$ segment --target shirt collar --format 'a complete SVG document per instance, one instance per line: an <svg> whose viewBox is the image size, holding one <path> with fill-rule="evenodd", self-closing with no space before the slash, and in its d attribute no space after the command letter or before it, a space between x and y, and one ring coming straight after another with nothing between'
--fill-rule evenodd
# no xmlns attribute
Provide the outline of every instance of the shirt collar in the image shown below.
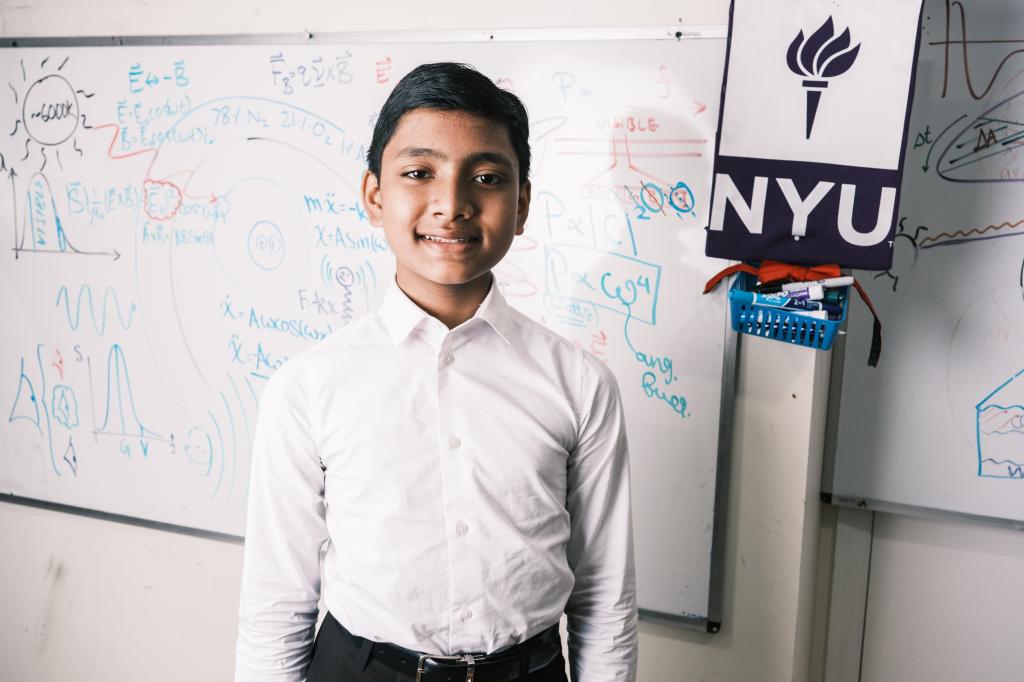
<svg viewBox="0 0 1024 682"><path fill-rule="evenodd" d="M502 294L497 280L493 279L491 288L478 310L475 316L490 325L506 343L511 344L513 323L512 319L513 311Z"/></svg>
<svg viewBox="0 0 1024 682"><path fill-rule="evenodd" d="M399 287L396 282L392 280L379 309L378 313L390 337L395 345L400 345L430 315L415 304ZM502 294L495 279L490 290L474 316L467 323L480 319L494 329L506 343L511 343L512 319L512 310Z"/></svg>

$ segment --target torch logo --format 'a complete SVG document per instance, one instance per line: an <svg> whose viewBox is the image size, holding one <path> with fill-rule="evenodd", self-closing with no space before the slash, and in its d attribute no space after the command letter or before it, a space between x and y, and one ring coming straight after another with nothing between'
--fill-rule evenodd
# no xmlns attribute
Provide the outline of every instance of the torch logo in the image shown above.
<svg viewBox="0 0 1024 682"><path fill-rule="evenodd" d="M805 38L802 29L790 45L787 54L787 63L791 71L806 79L801 82L806 91L806 140L810 137L822 90L828 87L828 79L843 74L853 65L860 48L860 44L850 47L850 33L848 28L836 37L831 15L813 34Z"/></svg>

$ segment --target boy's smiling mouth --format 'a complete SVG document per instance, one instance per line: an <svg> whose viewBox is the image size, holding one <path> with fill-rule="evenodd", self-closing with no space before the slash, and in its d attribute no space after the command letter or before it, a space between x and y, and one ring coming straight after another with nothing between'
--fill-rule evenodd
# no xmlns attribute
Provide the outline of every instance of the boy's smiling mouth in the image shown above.
<svg viewBox="0 0 1024 682"><path fill-rule="evenodd" d="M442 244L466 244L479 241L479 237L463 237L451 238L443 237L436 235L424 234L422 235L417 235L417 239Z"/></svg>

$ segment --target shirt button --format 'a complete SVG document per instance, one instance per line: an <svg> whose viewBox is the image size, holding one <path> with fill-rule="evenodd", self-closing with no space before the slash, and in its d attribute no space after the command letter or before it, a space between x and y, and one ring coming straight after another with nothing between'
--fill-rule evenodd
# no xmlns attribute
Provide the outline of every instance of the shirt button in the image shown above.
<svg viewBox="0 0 1024 682"><path fill-rule="evenodd" d="M461 440L455 436L451 436L448 441L448 444L451 449L458 449L461 445Z"/></svg>
<svg viewBox="0 0 1024 682"><path fill-rule="evenodd" d="M454 356L449 353L444 355L442 360L444 365L449 365L453 364L454 360Z"/></svg>
<svg viewBox="0 0 1024 682"><path fill-rule="evenodd" d="M457 535L461 537L467 535L469 528L465 523L460 521L456 526L456 531Z"/></svg>
<svg viewBox="0 0 1024 682"><path fill-rule="evenodd" d="M460 617L463 622L469 621L473 617L473 613L470 609L466 608L461 612Z"/></svg>

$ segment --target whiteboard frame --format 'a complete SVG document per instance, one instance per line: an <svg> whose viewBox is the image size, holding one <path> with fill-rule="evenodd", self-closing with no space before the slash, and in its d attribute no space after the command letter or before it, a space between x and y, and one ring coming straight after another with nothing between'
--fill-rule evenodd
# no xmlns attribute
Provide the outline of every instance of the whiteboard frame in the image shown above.
<svg viewBox="0 0 1024 682"><path fill-rule="evenodd" d="M229 45L379 43L488 42L660 40L727 39L727 24L681 25L658 27L519 29L378 32L372 31L283 33L160 35L61 37L22 37L0 38L0 48L49 47L209 45Z"/></svg>
<svg viewBox="0 0 1024 682"><path fill-rule="evenodd" d="M1024 521L938 508L906 504L889 500L851 495L834 494L836 464L843 378L846 350L845 320L842 329L836 338L832 353L830 372L831 372L826 420L825 449L823 461L820 498L823 503L841 507L849 507L898 514L920 518L941 518L972 522L1024 531Z"/></svg>
<svg viewBox="0 0 1024 682"><path fill-rule="evenodd" d="M728 24L686 25L680 24L666 27L568 28L380 32L376 31L280 33L107 36L61 37L57 36L0 38L0 49L55 47L135 47L139 46L202 45L330 44L470 42L590 41L681 40L728 39ZM713 504L707 615L681 615L644 608L638 608L640 620L709 633L719 633L722 623L727 513L738 344L737 334L732 333L727 312L722 320L723 356L717 442L715 488ZM244 541L244 537L85 508L7 493L0 493L0 502L12 503L236 544Z"/></svg>
<svg viewBox="0 0 1024 682"><path fill-rule="evenodd" d="M235 544L244 544L244 537L231 534L174 524L71 505L0 492L0 503L20 504L31 507L88 517L105 521L115 522L167 532L172 532L185 535Z"/></svg>
<svg viewBox="0 0 1024 682"><path fill-rule="evenodd" d="M724 338L723 351L722 388L720 403L719 431L712 530L708 613L706 617L682 616L642 608L638 609L640 619L652 623L692 629L714 634L721 630L723 605L726 534L726 512L729 494L730 456L732 445L732 419L735 402L735 384L740 335L732 332L728 314L726 313L723 330Z"/></svg>

